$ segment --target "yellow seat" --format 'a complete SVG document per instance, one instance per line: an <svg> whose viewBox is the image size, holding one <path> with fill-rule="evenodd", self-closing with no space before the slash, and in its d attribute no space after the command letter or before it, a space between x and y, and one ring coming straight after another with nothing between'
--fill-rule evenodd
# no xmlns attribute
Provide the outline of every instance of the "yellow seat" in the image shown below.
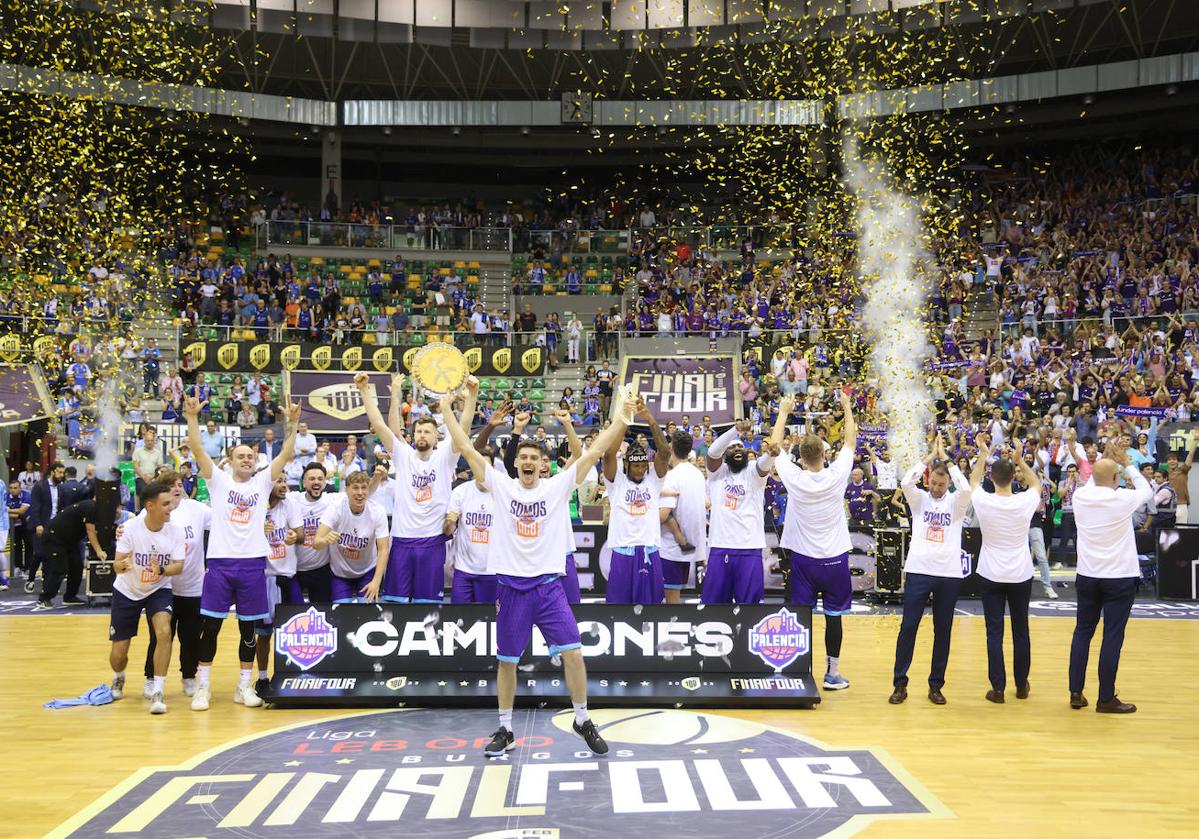
<svg viewBox="0 0 1199 839"><path fill-rule="evenodd" d="M422 279L421 275L417 274L410 274L407 278L408 283L411 284L415 282L419 283Z"/></svg>
<svg viewBox="0 0 1199 839"><path fill-rule="evenodd" d="M318 256L314 256L309 259L309 265L325 265L325 258Z"/></svg>
<svg viewBox="0 0 1199 839"><path fill-rule="evenodd" d="M369 267L383 267L380 259L376 258L372 258L368 260L367 265Z"/></svg>
<svg viewBox="0 0 1199 839"><path fill-rule="evenodd" d="M548 294L553 294L556 292L554 284L546 282L543 286L543 293Z"/></svg>
<svg viewBox="0 0 1199 839"><path fill-rule="evenodd" d="M599 275L597 270L593 268L590 268L585 271L584 277L591 279L598 277Z"/></svg>
<svg viewBox="0 0 1199 839"><path fill-rule="evenodd" d="M466 262L459 260L453 263L453 268L457 269L466 267Z"/></svg>
<svg viewBox="0 0 1199 839"><path fill-rule="evenodd" d="M389 317L395 314L398 308L394 306L386 306L384 309L384 313Z"/></svg>
<svg viewBox="0 0 1199 839"><path fill-rule="evenodd" d="M374 345L377 343L375 334L372 332L366 332L363 336L363 344L369 344Z"/></svg>
<svg viewBox="0 0 1199 839"><path fill-rule="evenodd" d="M480 263L476 260L472 260L467 263L468 268L476 271L480 269Z"/></svg>
<svg viewBox="0 0 1199 839"><path fill-rule="evenodd" d="M600 284L599 289L600 293L605 294L612 294L612 284Z"/></svg>
<svg viewBox="0 0 1199 839"><path fill-rule="evenodd" d="M343 304L348 307L353 307L351 306L357 305L358 301L357 297L353 296L348 296L344 298Z"/></svg>
<svg viewBox="0 0 1199 839"><path fill-rule="evenodd" d="M223 242L225 238L224 232L221 230L213 230L208 234L210 241Z"/></svg>
<svg viewBox="0 0 1199 839"><path fill-rule="evenodd" d="M351 272L352 266L348 264L343 263L338 266L338 271L343 274L348 274Z"/></svg>
<svg viewBox="0 0 1199 839"><path fill-rule="evenodd" d="M451 273L451 269L447 267L442 267L444 268L440 268L438 272L440 276L449 276Z"/></svg>

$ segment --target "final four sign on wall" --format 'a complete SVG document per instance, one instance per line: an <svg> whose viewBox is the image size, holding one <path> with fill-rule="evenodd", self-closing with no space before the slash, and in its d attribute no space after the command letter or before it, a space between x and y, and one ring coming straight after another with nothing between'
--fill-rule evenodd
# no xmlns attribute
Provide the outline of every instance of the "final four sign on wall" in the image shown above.
<svg viewBox="0 0 1199 839"><path fill-rule="evenodd" d="M728 426L742 417L742 403L737 388L739 373L737 356L726 354L711 354L697 357L624 356L619 377L621 384L632 388L634 395L642 397L658 422L664 427L669 421L681 425L685 416L693 423L698 423L707 415L715 426Z"/></svg>
<svg viewBox="0 0 1199 839"><path fill-rule="evenodd" d="M591 714L612 749L601 759L591 754L571 731L573 712L529 711L515 714L516 750L490 761L481 752L495 723L494 712L428 709L374 712L291 726L224 745L175 768L143 769L50 835L56 837L154 836L252 839L275 837L444 837L456 839L604 839L651 835L672 837L810 837L852 834L878 819L949 818L952 814L887 755L867 749L841 749L747 720L681 710L594 710Z"/></svg>

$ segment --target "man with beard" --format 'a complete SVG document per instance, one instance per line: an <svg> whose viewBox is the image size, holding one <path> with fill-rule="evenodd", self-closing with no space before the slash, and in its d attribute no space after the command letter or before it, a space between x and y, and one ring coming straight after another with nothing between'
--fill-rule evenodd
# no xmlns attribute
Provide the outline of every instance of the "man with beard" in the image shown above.
<svg viewBox="0 0 1199 839"><path fill-rule="evenodd" d="M650 471L648 454L641 446L633 445L626 451L623 468L618 462L619 441L603 455L603 476L611 503L608 540L612 552L606 597L606 603L658 604L664 600L662 567L658 549L660 535L659 504L663 478L667 473L670 451L666 438L642 398L637 398L635 413L649 425L655 444L654 470Z"/></svg>
<svg viewBox="0 0 1199 839"><path fill-rule="evenodd" d="M788 551L791 559L790 603L815 608L817 596L821 597L824 613L827 668L823 684L829 691L849 688L849 681L839 673L839 660L843 637L842 617L852 610L852 581L848 560L851 544L844 500L853 465L857 442L857 428L849 398L842 390L840 397L845 419L841 449L826 469L823 439L806 434L798 445L800 465L787 457L778 458L775 465L788 496L781 546ZM787 421L795 407L793 397L784 397L769 443L777 448L782 443Z"/></svg>
<svg viewBox="0 0 1199 839"><path fill-rule="evenodd" d="M942 692L949 653L954 611L962 580L970 574L969 557L961 550L961 529L965 512L970 503L971 489L966 477L947 456L943 439L939 439L924 461L911 467L903 477L901 487L910 509L913 530L904 568L905 584L902 624L897 639L891 704L900 704L907 699L908 670L911 664L917 632L928 600L932 598L934 635L928 697L934 705L947 704ZM926 490L916 486L921 475L925 475ZM948 492L951 478L956 491Z"/></svg>
<svg viewBox="0 0 1199 839"><path fill-rule="evenodd" d="M185 496L183 478L179 473L164 469L159 472L156 480L170 487L176 504L171 513L170 521L181 534L185 544L184 569L171 581L172 599L170 630L172 638L178 640L180 668L184 695L191 698L195 693L201 626L200 602L205 570L204 545L205 531L211 527L212 513L210 506ZM146 658L143 698L152 699L154 680L153 659L156 648L156 637L152 632ZM146 516L144 509L139 517Z"/></svg>
<svg viewBox="0 0 1199 839"><path fill-rule="evenodd" d="M388 416L384 422L368 374L359 372L353 379L362 396L372 431L389 452L397 470L391 527L392 545L381 597L384 601L438 603L442 600L447 539L444 528L458 457L448 439L439 443L437 423L430 415L421 416L412 424L412 445L404 440L400 409L403 393L404 375L393 376ZM462 421L469 424L474 415L478 389L477 379L472 389L468 386Z"/></svg>
<svg viewBox="0 0 1199 839"><path fill-rule="evenodd" d="M764 595L764 575L761 552L765 549L764 514L764 491L767 480L779 448L767 441L763 453L750 468L748 450L740 435L751 433L749 423L742 420L721 434L708 449L707 460L709 497L711 501L708 559L701 597L702 603L760 603Z"/></svg>
<svg viewBox="0 0 1199 839"><path fill-rule="evenodd" d="M259 677L255 685L255 692L261 697L269 688L268 668L275 611L281 603L303 603L303 597L296 579L297 567L295 544L303 540L304 524L292 496L300 493L289 493L286 478L280 475L272 488L266 520L266 533L270 549L266 570L270 614L260 622L256 629L256 654Z"/></svg>
<svg viewBox="0 0 1199 839"><path fill-rule="evenodd" d="M497 575L497 688L500 726L484 750L485 755L498 757L515 748L512 720L516 683L516 667L531 638L533 627L539 628L552 654L561 654L564 672L575 714L573 729L595 754L605 754L609 749L587 712L587 680L578 625L561 585L562 561L569 549L568 534L571 530L568 511L570 496L602 454L621 439L631 417L632 403L622 405L615 420L577 460L547 480L540 477L543 449L533 441L520 441L516 457L517 479L512 478L491 466L473 446L452 411L448 397L443 399L440 407L455 448L464 455L476 479L492 494L497 512L496 549L488 554L488 571ZM479 387L473 376L468 379L468 392Z"/></svg>
<svg viewBox="0 0 1199 839"><path fill-rule="evenodd" d="M378 505L368 500L370 477L360 470L347 477L345 491L332 501L322 516L315 545L330 548L330 565L332 573L333 603L379 602L389 561L389 540L386 515Z"/></svg>
<svg viewBox="0 0 1199 839"><path fill-rule="evenodd" d="M301 594L306 593L309 603L332 603L328 549L314 544L322 515L330 504L337 500L337 496L325 493L327 474L323 466L317 463L310 463L304 469L301 480L302 491L294 491L289 494L289 501L295 511L303 532L294 547L296 561L295 586Z"/></svg>

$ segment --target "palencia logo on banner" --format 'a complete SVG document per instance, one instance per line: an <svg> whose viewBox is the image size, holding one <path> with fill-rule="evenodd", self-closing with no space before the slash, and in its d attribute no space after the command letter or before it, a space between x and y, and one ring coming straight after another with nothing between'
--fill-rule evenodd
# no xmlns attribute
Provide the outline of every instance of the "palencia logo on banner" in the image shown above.
<svg viewBox="0 0 1199 839"><path fill-rule="evenodd" d="M706 836L846 836L872 821L893 818L952 818L952 814L885 753L862 748L837 748L750 720L674 709L591 709L612 750L601 760L590 754L572 732L573 711L517 710L515 719L516 749L502 760L487 762L480 753L494 725L494 712L440 708L375 712L299 724L237 741L178 767L139 771L64 824L52 836L132 835L229 837L272 836L281 831L309 837L394 837L398 831L421 837L516 839L604 834L615 837L660 834L665 824L692 825Z"/></svg>

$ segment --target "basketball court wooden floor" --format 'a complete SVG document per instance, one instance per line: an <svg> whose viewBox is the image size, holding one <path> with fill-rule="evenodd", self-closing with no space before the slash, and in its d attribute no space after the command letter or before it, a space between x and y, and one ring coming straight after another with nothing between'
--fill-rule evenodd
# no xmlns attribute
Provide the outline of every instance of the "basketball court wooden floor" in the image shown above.
<svg viewBox="0 0 1199 839"><path fill-rule="evenodd" d="M847 692L826 694L815 711L728 710L698 712L707 715L707 742L716 730L749 723L756 733L769 727L799 736L817 748L842 752L870 748L895 782L893 789L920 799L920 815L853 819L830 832L826 824L759 830L755 812L734 813L742 836L849 835L908 837L1172 836L1199 834L1199 623L1187 620L1132 620L1120 669L1119 696L1139 705L1139 713L1123 717L1096 714L1096 638L1086 692L1093 707L1074 712L1067 705L1065 664L1074 621L1062 618L1033 618L1032 697L1018 702L1009 683L1008 700L1004 706L988 704L983 620L957 617L944 708L929 704L921 687L927 674L931 622L923 623L907 704L891 707L887 701L898 616L858 617L847 621L843 670L853 685ZM224 748L237 741L262 744L255 736L285 727L308 732L307 738L355 728L357 719L394 719L402 732L404 711L389 716L357 717L358 712L248 709L233 704L236 632L225 631L214 675L213 709L193 714L182 695L174 662L167 689L168 715L151 718L140 695L141 675L131 666L127 699L105 706L48 710L41 705L51 698L75 696L108 679L106 621L100 616L0 617L0 736L5 748L1 836L102 835L95 814L118 805L136 787L124 782L146 767L176 767L212 750L237 771L280 772L264 746ZM291 816L290 827L179 832L167 816L218 796L179 797L162 815L106 834L156 837L315 835L321 814ZM710 813L650 815L647 826L676 836L730 835ZM452 734L472 738L487 735L496 727L492 711L419 711L425 721L458 714ZM615 769L616 751L635 741L637 759L653 759L673 747L653 737L622 737L620 723L608 729L614 753L601 769ZM365 821L343 828L342 836L400 835L404 822ZM243 824L279 824L283 807L250 809ZM473 745L464 749L460 772L487 772ZM438 832L411 835L468 836L484 833L443 820ZM560 832L493 832L493 836L580 835L565 825ZM288 772L304 772L310 760L283 761ZM355 750L331 765L354 770ZM134 642L134 661L144 651L145 632ZM314 736L316 721L339 721ZM819 617L813 635L819 650L823 630ZM596 716L610 723L628 710ZM328 744L293 751L329 751ZM563 807L570 808L573 794L565 793Z"/></svg>

